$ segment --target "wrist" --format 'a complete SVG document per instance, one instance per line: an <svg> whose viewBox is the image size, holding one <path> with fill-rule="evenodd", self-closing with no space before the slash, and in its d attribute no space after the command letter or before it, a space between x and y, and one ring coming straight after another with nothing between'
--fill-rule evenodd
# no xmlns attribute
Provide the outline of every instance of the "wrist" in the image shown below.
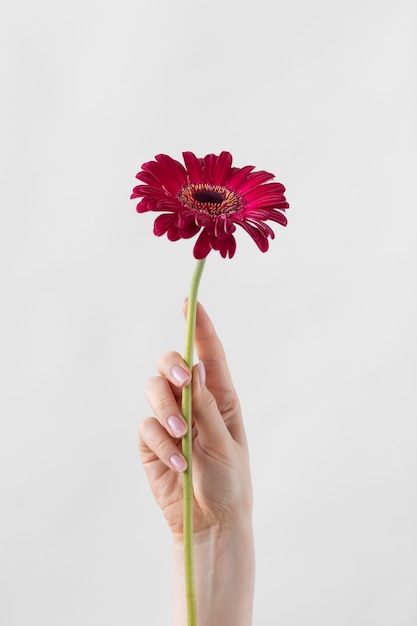
<svg viewBox="0 0 417 626"><path fill-rule="evenodd" d="M194 530L193 537L194 548L197 549L199 546L206 547L211 544L216 544L223 541L227 538L241 533L252 532L252 527L251 514L249 513L247 518L242 517L242 519L236 519L223 522L217 522L212 524L201 530ZM183 536L182 532L173 532L172 537L174 549L182 550L183 545Z"/></svg>
<svg viewBox="0 0 417 626"><path fill-rule="evenodd" d="M194 561L198 619L199 626L213 626L229 626L233 624L248 626L252 625L252 617L255 563L254 554L252 525L250 520L237 520L233 523L217 524L194 534ZM174 626L184 626L185 602L183 551L182 537L174 536Z"/></svg>

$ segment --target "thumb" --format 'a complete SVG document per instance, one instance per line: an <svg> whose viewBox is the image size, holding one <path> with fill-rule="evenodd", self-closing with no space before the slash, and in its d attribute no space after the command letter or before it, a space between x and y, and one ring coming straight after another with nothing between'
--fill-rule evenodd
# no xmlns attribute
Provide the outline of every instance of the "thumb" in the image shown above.
<svg viewBox="0 0 417 626"><path fill-rule="evenodd" d="M206 375L204 363L201 361L193 368L192 387L192 412L194 421L198 434L201 445L220 450L230 437L229 431L220 412L214 397L205 384Z"/></svg>
<svg viewBox="0 0 417 626"><path fill-rule="evenodd" d="M222 407L222 400L223 395L227 397L234 391L233 385L227 364L226 358L222 344L215 330L213 323L202 305L198 301L197 306L195 336L195 345L198 356L204 363L207 371L208 386L214 392L220 407ZM184 304L184 313L186 316L188 304L188 299Z"/></svg>

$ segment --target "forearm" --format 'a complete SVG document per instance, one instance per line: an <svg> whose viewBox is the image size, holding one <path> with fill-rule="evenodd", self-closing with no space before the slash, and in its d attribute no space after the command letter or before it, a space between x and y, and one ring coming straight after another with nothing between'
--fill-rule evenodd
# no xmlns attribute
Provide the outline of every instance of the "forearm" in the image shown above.
<svg viewBox="0 0 417 626"><path fill-rule="evenodd" d="M198 626L235 626L251 626L252 620L255 563L252 527L250 521L226 527L221 526L199 533L194 539L195 580L197 603ZM185 599L183 546L180 539L174 539L174 599L173 626L187 626L187 613Z"/></svg>

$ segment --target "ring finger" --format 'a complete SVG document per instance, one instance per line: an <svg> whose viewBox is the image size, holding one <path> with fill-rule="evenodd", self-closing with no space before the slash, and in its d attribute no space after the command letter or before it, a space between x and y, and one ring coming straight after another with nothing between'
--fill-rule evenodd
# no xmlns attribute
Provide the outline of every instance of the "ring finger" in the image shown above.
<svg viewBox="0 0 417 626"><path fill-rule="evenodd" d="M167 433L161 424L154 418L147 418L140 424L139 433L139 447L143 463L146 465L150 462L158 459L166 466L178 472L184 471L187 466L186 460L179 451L175 442Z"/></svg>

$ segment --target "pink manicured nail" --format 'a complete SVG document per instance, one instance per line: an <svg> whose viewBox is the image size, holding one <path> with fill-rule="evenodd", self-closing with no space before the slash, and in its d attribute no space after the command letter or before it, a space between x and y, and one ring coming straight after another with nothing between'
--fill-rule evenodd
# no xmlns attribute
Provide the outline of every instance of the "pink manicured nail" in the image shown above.
<svg viewBox="0 0 417 626"><path fill-rule="evenodd" d="M174 469L180 472L184 471L185 470L187 466L186 462L184 458L178 454L174 454L169 458L170 462Z"/></svg>
<svg viewBox="0 0 417 626"><path fill-rule="evenodd" d="M169 427L171 434L175 437L183 437L187 430L186 424L178 416L174 415L167 418L167 423Z"/></svg>
<svg viewBox="0 0 417 626"><path fill-rule="evenodd" d="M198 372L200 387L204 389L206 382L206 372L205 367L203 361L199 361L197 368Z"/></svg>
<svg viewBox="0 0 417 626"><path fill-rule="evenodd" d="M180 366L177 365L172 368L171 373L172 376L175 381L181 386L182 386L190 380L190 375Z"/></svg>

